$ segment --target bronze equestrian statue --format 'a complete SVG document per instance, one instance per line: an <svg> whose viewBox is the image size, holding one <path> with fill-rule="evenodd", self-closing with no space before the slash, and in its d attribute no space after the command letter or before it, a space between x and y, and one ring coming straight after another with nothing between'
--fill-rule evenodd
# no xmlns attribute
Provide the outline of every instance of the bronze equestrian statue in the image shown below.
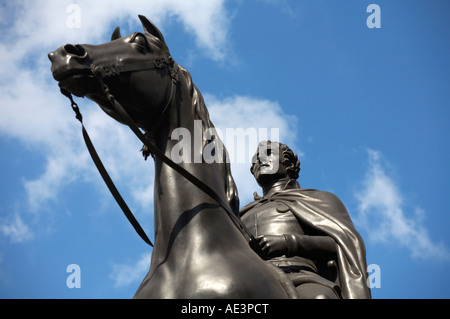
<svg viewBox="0 0 450 319"><path fill-rule="evenodd" d="M236 187L231 173L227 151L218 137L189 145L191 159L202 159L207 145L208 151L220 152L223 161L215 162L188 160L175 164L170 157L178 141L171 139L171 133L178 128L184 128L193 133L199 123L203 132L214 128L202 96L192 80L190 73L172 59L169 49L161 32L145 17L139 15L144 31L122 37L119 28L115 28L110 42L99 45L66 44L48 55L52 63L51 70L63 93L70 98L78 119L82 122L82 116L71 95L88 98L94 101L110 116L129 127L144 144L143 150L144 156L153 155L155 166L154 199L154 215L155 241L149 270L135 294L134 298L297 298L297 293L284 271L261 258L260 241L255 238L239 218L239 201ZM151 244L114 187L103 167L83 125L83 137L99 171L127 217L144 240Z"/></svg>

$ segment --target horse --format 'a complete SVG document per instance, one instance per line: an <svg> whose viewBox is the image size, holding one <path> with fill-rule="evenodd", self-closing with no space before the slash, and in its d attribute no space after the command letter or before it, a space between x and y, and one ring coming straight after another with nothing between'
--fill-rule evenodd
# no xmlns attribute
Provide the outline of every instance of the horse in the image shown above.
<svg viewBox="0 0 450 319"><path fill-rule="evenodd" d="M217 195L215 199L191 183L188 179L155 155L154 212L154 243L149 270L133 297L135 298L293 298L292 294L276 269L261 258L250 246L247 239L226 211L231 211L237 216L239 208L238 192L231 173L227 151L219 137L209 140L203 139L201 143L192 143L183 155L183 160L178 163L179 167L199 180ZM196 129L205 132L214 128L202 95L194 83L189 72L173 60L165 40L159 29L145 17L139 15L144 31L122 37L119 26L114 30L110 42L98 45L65 44L48 55L52 63L51 70L54 78L63 89L79 97L86 97L95 102L110 116L122 123L128 123L113 106L117 102L162 155L169 158L176 152L175 148L179 141L171 138L173 131L178 128L186 129L193 135ZM207 146L208 152L222 155L222 161L204 161Z"/></svg>

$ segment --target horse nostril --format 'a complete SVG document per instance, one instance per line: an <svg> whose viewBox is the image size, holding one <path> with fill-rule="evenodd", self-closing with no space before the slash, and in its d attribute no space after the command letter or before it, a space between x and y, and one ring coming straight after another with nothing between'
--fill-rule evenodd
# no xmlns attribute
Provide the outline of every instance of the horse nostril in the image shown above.
<svg viewBox="0 0 450 319"><path fill-rule="evenodd" d="M53 62L54 54L54 52L52 52L48 54L48 57L51 62Z"/></svg>
<svg viewBox="0 0 450 319"><path fill-rule="evenodd" d="M63 48L65 52L71 55L79 57L85 57L87 53L85 49L80 45L76 44L76 45L69 44L65 44Z"/></svg>

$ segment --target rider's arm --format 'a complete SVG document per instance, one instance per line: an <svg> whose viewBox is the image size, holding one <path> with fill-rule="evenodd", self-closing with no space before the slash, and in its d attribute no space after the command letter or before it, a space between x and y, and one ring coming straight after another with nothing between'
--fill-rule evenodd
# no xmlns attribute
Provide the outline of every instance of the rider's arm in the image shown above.
<svg viewBox="0 0 450 319"><path fill-rule="evenodd" d="M336 254L337 250L335 241L331 237L327 236L312 236L296 234L284 234L286 241L288 250L287 257L298 256L309 258L332 258Z"/></svg>

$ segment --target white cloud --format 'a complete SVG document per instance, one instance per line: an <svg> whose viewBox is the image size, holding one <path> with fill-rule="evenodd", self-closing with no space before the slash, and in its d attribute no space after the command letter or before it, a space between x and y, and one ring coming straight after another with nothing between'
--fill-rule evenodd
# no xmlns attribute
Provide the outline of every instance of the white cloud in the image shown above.
<svg viewBox="0 0 450 319"><path fill-rule="evenodd" d="M368 162L369 166L363 183L363 187L356 195L358 202L358 214L355 219L355 223L366 230L369 236L369 240L374 242L400 246L409 249L413 257L422 258L450 259L450 253L443 243L437 243L432 240L423 222L425 215L425 211L418 207L409 209L410 206L405 204L403 196L394 181L387 175L383 166L384 159L381 152L372 150L368 150L368 154L369 158ZM412 213L408 211L412 209Z"/></svg>
<svg viewBox="0 0 450 319"><path fill-rule="evenodd" d="M163 29L169 18L177 19L193 37L198 45L216 60L224 58L228 28L227 13L222 0L210 1L157 0L151 1L137 0L132 3L120 1L75 1L80 9L80 28L68 28L67 21L71 13L66 10L74 1L38 1L11 1L1 6L0 16L7 18L2 25L8 25L0 42L0 60L9 62L3 64L0 79L0 134L20 141L29 150L46 156L42 174L36 178L26 179L24 183L31 211L38 211L46 201L55 199L61 187L80 179L101 183L83 144L79 125L74 118L67 100L60 95L56 82L52 78L47 53L65 43L99 43L105 41L105 35L112 31L112 25L121 25L126 28L139 23L137 14L144 14ZM142 208L152 204L147 195L152 193L152 161L144 162L139 154L140 144L127 128L115 123L91 103L82 103L91 109L83 109L86 125L103 160L113 179L120 181L125 175L134 198Z"/></svg>
<svg viewBox="0 0 450 319"><path fill-rule="evenodd" d="M227 42L229 25L230 23L226 13L225 0L213 1L206 1L198 0L196 1L168 1L174 3L173 7L189 33L195 33L198 46L206 50L210 53L212 58L217 61L223 61L227 56L229 45Z"/></svg>
<svg viewBox="0 0 450 319"><path fill-rule="evenodd" d="M133 283L137 283L141 281L145 276L149 270L151 254L149 253L143 253L137 261L128 263L120 264L113 263L111 272L110 277L114 282L114 287L124 287L129 285Z"/></svg>
<svg viewBox="0 0 450 319"><path fill-rule="evenodd" d="M129 193L135 201L142 208L152 207L153 197L154 164L150 158L146 162L140 152L142 144L127 126L118 123L104 114L99 108L95 109L87 113L86 120L86 126L99 155L110 175L113 180L122 184L122 189ZM94 172L94 179L98 182L103 183L100 179L98 172ZM89 159L91 169L96 170L93 165ZM100 186L106 191L105 185ZM91 179L91 174L86 178Z"/></svg>
<svg viewBox="0 0 450 319"><path fill-rule="evenodd" d="M226 98L221 100L210 94L205 94L204 97L210 113L210 117L216 128L223 133L223 141L230 155L232 172L235 181L238 188L241 205L242 206L253 200L253 192L258 191L261 196L260 188L254 179L250 172L251 158L256 150L259 142L268 139L277 140L289 146L300 156L303 154L296 148L297 136L297 132L296 128L297 120L294 116L285 114L278 102L246 96L235 96ZM278 130L278 136L271 135ZM242 128L240 135L237 128ZM256 139L250 138L256 135ZM251 135L252 132L256 134ZM236 136L235 140L232 138Z"/></svg>
<svg viewBox="0 0 450 319"><path fill-rule="evenodd" d="M8 219L4 219L0 220L0 232L4 237L9 239L13 243L18 243L25 242L32 239L34 236L33 232L30 229L23 221L19 214L15 214L12 218Z"/></svg>
<svg viewBox="0 0 450 319"><path fill-rule="evenodd" d="M226 59L227 47L226 42L228 34L229 22L224 0L192 0L188 1L180 0L135 0L131 2L121 1L99 1L80 0L75 2L70 0L38 0L34 1L15 1L13 6L10 2L8 10L14 9L19 15L12 20L12 30L17 32L4 34L10 44L14 44L14 41L24 42L26 47L37 48L56 47L69 41L73 43L88 43L105 42L104 35L112 32L111 25L121 25L123 29L139 21L137 15L141 14L146 16L151 20L164 32L164 26L169 18L178 20L193 38L200 48L207 50L206 55L218 60ZM74 14L79 14L79 28L69 24ZM75 4L79 9L78 13L67 9ZM26 49L18 55L19 60L27 54Z"/></svg>

